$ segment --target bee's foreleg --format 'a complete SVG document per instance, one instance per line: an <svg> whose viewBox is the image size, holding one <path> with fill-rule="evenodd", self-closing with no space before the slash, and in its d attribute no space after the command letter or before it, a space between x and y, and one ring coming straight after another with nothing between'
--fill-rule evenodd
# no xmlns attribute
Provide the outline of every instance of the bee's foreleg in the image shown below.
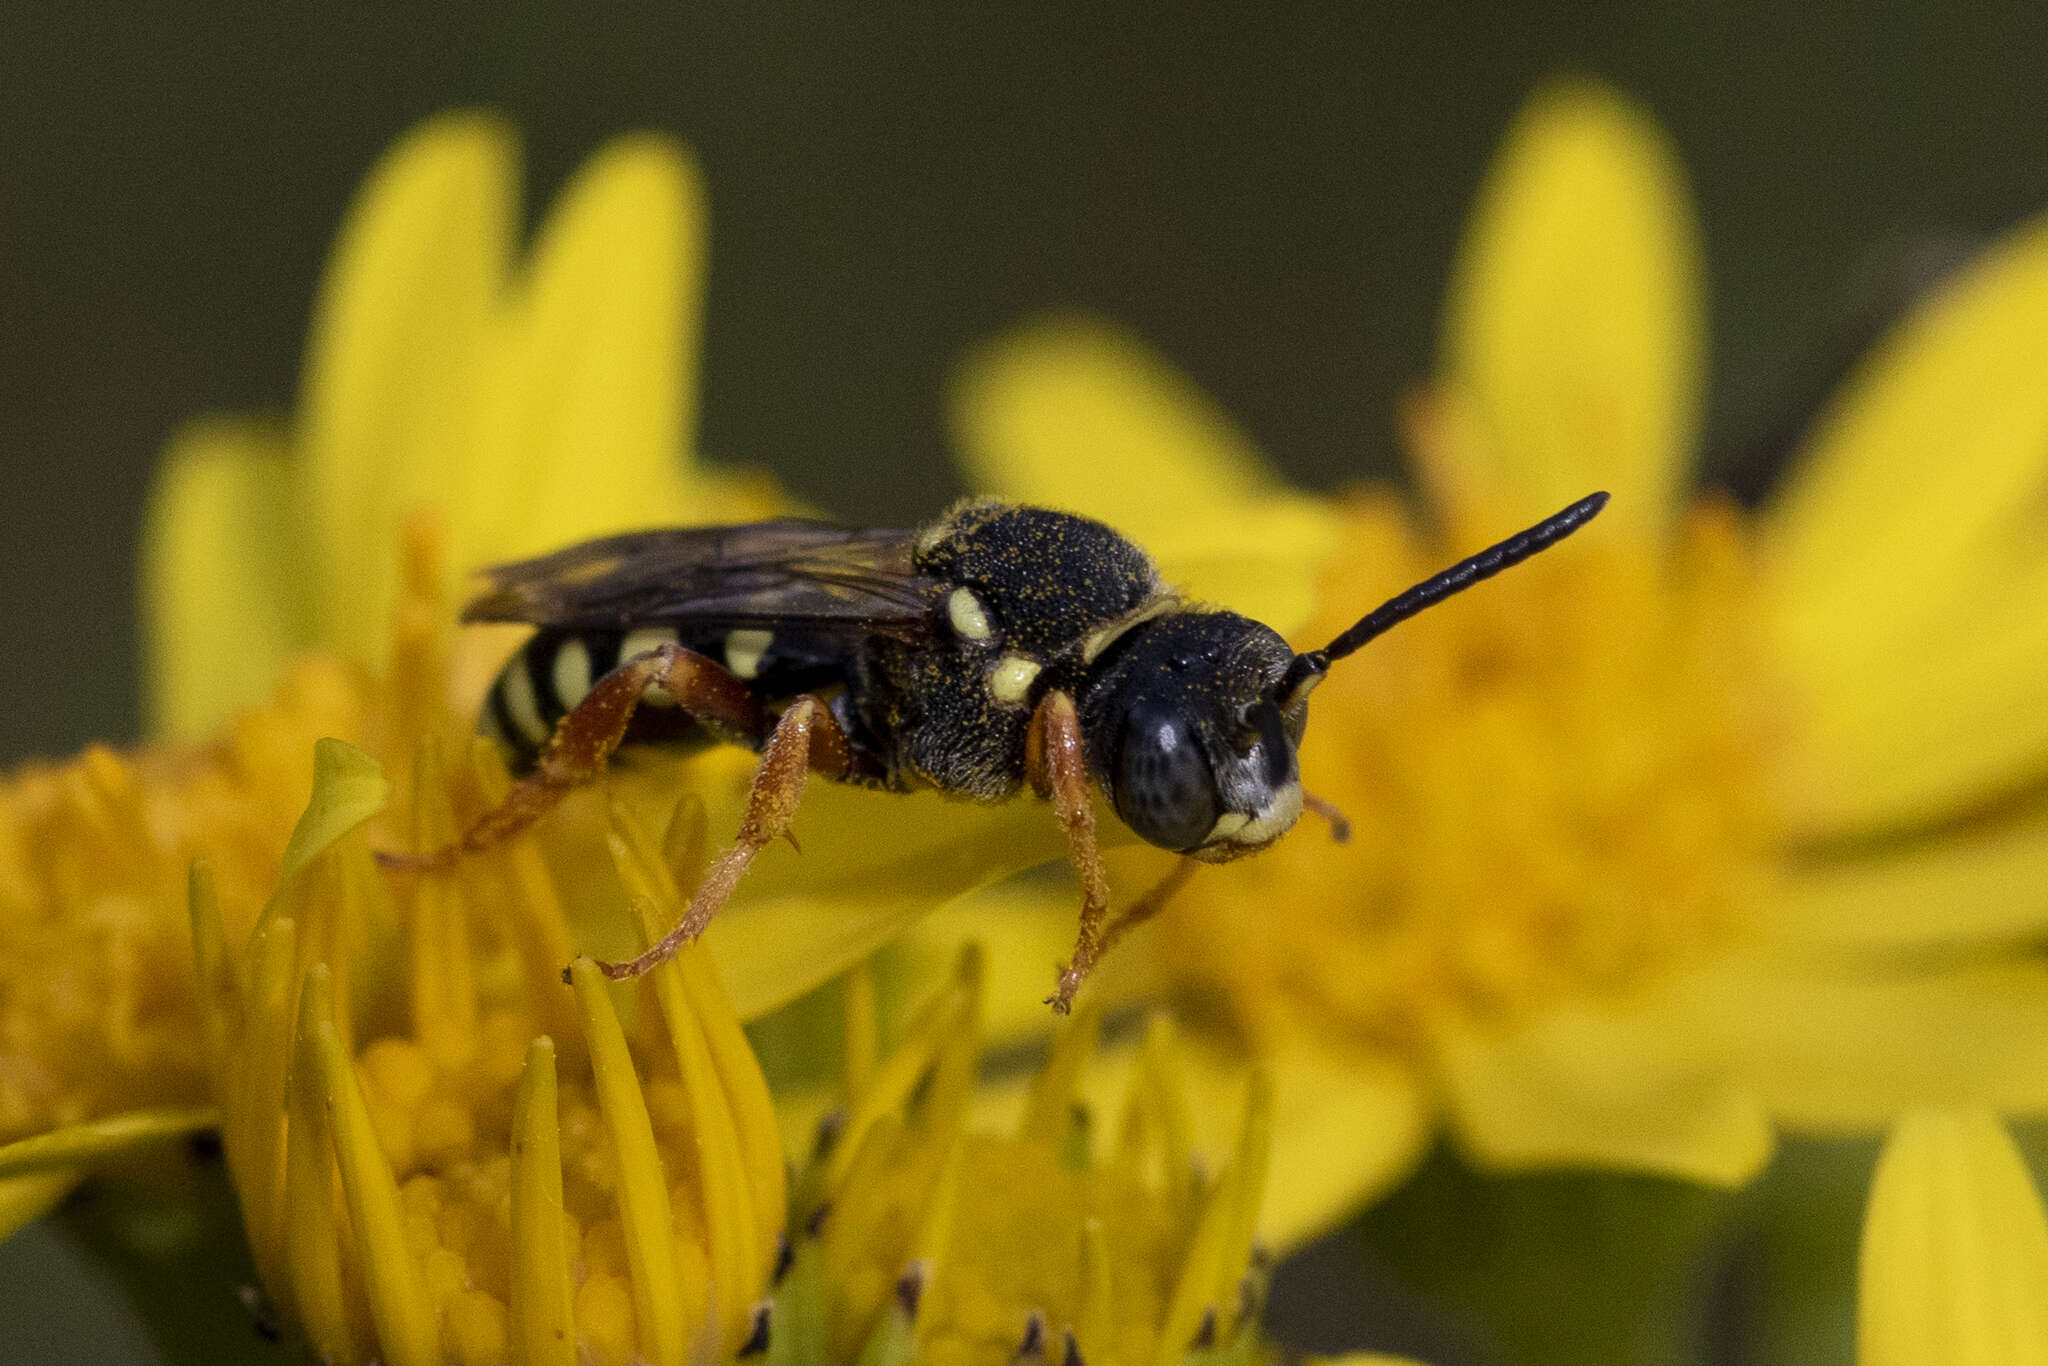
<svg viewBox="0 0 2048 1366"><path fill-rule="evenodd" d="M1200 860L1182 856L1163 877L1112 921L1104 931L1097 952L1098 959L1106 955L1130 932L1151 919L1164 909L1201 864Z"/></svg>
<svg viewBox="0 0 2048 1366"><path fill-rule="evenodd" d="M418 869L445 866L461 856L495 847L515 836L555 807L569 791L598 777L625 736L634 714L651 689L665 695L696 719L734 739L754 744L766 729L765 711L744 683L711 659L678 646L666 645L623 662L599 679L577 705L560 719L530 774L516 783L501 801L476 819L457 842L439 849L410 854L381 853L378 858L387 866Z"/></svg>
<svg viewBox="0 0 2048 1366"><path fill-rule="evenodd" d="M1341 810L1332 803L1312 793L1305 793L1303 801L1306 810L1324 820L1328 825L1330 837L1334 843L1345 844L1350 841L1352 830L1351 823Z"/></svg>
<svg viewBox="0 0 2048 1366"><path fill-rule="evenodd" d="M797 699L784 711L763 747L761 762L752 782L736 842L712 862L681 921L659 941L630 961L598 964L605 976L615 980L637 976L667 960L683 945L696 939L732 894L755 857L771 842L787 835L801 797L807 772L813 769L830 778L844 778L852 769L851 748L842 727L823 700L807 695Z"/></svg>
<svg viewBox="0 0 2048 1366"><path fill-rule="evenodd" d="M1077 710L1071 696L1055 689L1047 694L1034 713L1027 745L1027 773L1036 791L1051 798L1084 892L1074 955L1059 977L1055 993L1047 1001L1057 1014L1069 1013L1074 996L1103 952L1103 932L1109 888L1097 845L1093 808L1089 796L1084 747Z"/></svg>

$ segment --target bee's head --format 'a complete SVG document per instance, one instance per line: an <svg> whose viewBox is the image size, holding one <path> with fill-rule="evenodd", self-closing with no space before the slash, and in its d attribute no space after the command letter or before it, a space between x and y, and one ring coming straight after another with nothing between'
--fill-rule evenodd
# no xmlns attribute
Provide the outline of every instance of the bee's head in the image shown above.
<svg viewBox="0 0 2048 1366"><path fill-rule="evenodd" d="M1215 863L1263 850L1293 826L1305 804L1296 754L1306 726L1308 696L1331 666L1404 619L1554 544L1596 516L1609 500L1604 492L1589 495L1543 521L1421 582L1363 617L1322 648L1294 654L1272 629L1228 612L1179 612L1146 620L1117 639L1118 657L1104 667L1087 700L1096 713L1090 732L1109 738L1090 755L1096 778L1110 791L1119 816L1146 841Z"/></svg>
<svg viewBox="0 0 2048 1366"><path fill-rule="evenodd" d="M1304 804L1296 752L1306 723L1306 693L1288 707L1278 691L1294 655L1271 629L1233 613L1180 613L1149 623L1117 668L1115 715L1098 767L1121 818L1146 841L1209 861L1223 861L1262 849L1293 826Z"/></svg>

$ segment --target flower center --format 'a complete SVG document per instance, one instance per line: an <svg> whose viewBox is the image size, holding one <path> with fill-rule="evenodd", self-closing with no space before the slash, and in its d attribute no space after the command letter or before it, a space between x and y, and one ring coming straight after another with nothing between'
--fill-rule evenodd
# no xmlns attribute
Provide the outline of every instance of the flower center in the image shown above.
<svg viewBox="0 0 2048 1366"><path fill-rule="evenodd" d="M1302 759L1306 787L1351 818L1349 845L1306 827L1265 855L1194 879L1178 917L1177 968L1193 995L1217 994L1256 1033L1294 1025L1396 1049L1420 1043L1447 1014L1499 1024L1567 996L1618 996L1723 945L1740 930L1780 828L1767 803L1768 700L1754 658L1749 562L1734 514L1708 506L1686 516L1666 544L1594 531L1407 623L1339 667L1315 697ZM1306 640L1327 640L1363 611L1451 558L1418 535L1391 500L1372 497L1352 506L1342 557L1326 568Z"/></svg>

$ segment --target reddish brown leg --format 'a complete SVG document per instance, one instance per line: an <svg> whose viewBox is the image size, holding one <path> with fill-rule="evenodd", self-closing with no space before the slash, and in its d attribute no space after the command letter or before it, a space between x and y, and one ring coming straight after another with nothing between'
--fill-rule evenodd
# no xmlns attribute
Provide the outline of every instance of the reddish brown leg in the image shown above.
<svg viewBox="0 0 2048 1366"><path fill-rule="evenodd" d="M1311 793L1304 793L1304 808L1327 822L1333 843L1341 844L1349 843L1352 831L1351 823L1341 810L1328 801Z"/></svg>
<svg viewBox="0 0 2048 1366"><path fill-rule="evenodd" d="M831 778L843 778L851 768L851 752L844 732L826 705L815 696L799 697L781 716L767 742L748 797L737 841L712 863L680 922L664 937L632 960L597 965L606 977L617 980L640 975L672 957L681 946L696 939L728 899L759 852L775 839L786 835L799 803L807 771L813 768Z"/></svg>
<svg viewBox="0 0 2048 1366"><path fill-rule="evenodd" d="M440 849L413 854L379 853L385 866L413 869L442 868L465 854L487 850L515 836L553 808L573 789L598 777L624 737L633 716L650 688L660 689L695 718L744 743L754 743L766 729L765 712L743 682L709 658L671 644L622 663L596 682L581 702L561 719L531 774L516 783L499 804L481 815L457 842Z"/></svg>
<svg viewBox="0 0 2048 1366"><path fill-rule="evenodd" d="M1200 860L1182 856L1164 877L1106 927L1097 950L1097 961L1106 956L1129 933L1155 916L1166 907L1200 865Z"/></svg>
<svg viewBox="0 0 2048 1366"><path fill-rule="evenodd" d="M1108 894L1107 880L1097 845L1093 811L1089 796L1082 735L1073 698L1057 690L1048 693L1034 714L1027 742L1027 772L1036 790L1052 799L1056 814L1067 839L1070 858L1082 883L1083 901L1075 950L1048 1002L1058 1014L1070 1013L1074 995L1100 957Z"/></svg>

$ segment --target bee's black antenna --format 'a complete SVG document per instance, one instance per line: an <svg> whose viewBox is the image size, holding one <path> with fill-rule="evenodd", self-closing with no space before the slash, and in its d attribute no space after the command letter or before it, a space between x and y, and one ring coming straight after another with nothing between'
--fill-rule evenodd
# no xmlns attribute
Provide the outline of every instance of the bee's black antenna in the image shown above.
<svg viewBox="0 0 2048 1366"><path fill-rule="evenodd" d="M1604 490L1589 495L1531 527L1476 554L1406 590L1375 609L1323 647L1297 655L1278 690L1281 697L1288 697L1303 680L1326 672L1330 666L1403 621L1457 593L1528 558L1571 534L1599 513L1610 499Z"/></svg>

